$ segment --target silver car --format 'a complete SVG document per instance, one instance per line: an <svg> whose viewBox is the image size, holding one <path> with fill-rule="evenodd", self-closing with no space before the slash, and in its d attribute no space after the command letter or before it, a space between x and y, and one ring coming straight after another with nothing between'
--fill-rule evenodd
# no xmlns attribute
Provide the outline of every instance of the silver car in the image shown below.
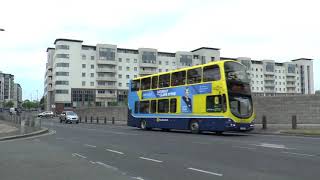
<svg viewBox="0 0 320 180"><path fill-rule="evenodd" d="M75 112L71 111L63 111L60 116L60 123L64 122L67 123L77 123L78 125L79 121L79 118L77 114Z"/></svg>

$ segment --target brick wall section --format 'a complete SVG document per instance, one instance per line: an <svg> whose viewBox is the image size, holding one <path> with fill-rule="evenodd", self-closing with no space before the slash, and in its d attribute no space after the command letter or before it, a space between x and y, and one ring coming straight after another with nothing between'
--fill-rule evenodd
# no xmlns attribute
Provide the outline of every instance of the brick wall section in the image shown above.
<svg viewBox="0 0 320 180"><path fill-rule="evenodd" d="M266 115L268 123L279 124L290 124L291 122L292 115L297 115L297 122L305 124L320 124L320 95L302 95L300 96L292 96L258 97L254 97L253 101L257 117L256 123L261 123L262 117L264 115ZM117 121L121 120L126 121L127 119L127 107L109 107L105 108L93 108L79 109L75 109L75 112L83 118L87 115L89 121L91 115L95 120L98 115L99 120L103 120L105 116L109 122L114 116Z"/></svg>
<svg viewBox="0 0 320 180"><path fill-rule="evenodd" d="M297 115L297 122L307 124L320 124L320 95L300 95L298 96L290 96L258 97L254 97L254 101L253 99L255 110L257 115L257 119L256 123L261 123L262 117L264 115L266 115L268 123L283 124L287 124L291 122L292 115Z"/></svg>
<svg viewBox="0 0 320 180"><path fill-rule="evenodd" d="M79 117L80 115L83 121L86 115L88 120L90 120L91 115L95 121L98 116L99 118L99 120L104 120L105 116L107 119L107 121L111 121L112 119L112 117L114 117L116 121L126 121L127 119L127 107L106 107L102 108L92 108L74 109L74 110L78 115Z"/></svg>

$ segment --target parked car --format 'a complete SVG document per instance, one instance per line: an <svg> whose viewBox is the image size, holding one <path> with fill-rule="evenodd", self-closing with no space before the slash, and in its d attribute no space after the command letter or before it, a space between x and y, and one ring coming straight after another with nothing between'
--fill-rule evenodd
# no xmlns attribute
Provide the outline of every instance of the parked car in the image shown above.
<svg viewBox="0 0 320 180"><path fill-rule="evenodd" d="M64 122L67 123L77 123L78 125L79 121L79 118L77 114L75 112L71 111L63 111L60 116L60 123Z"/></svg>
<svg viewBox="0 0 320 180"><path fill-rule="evenodd" d="M54 113L51 111L45 111L43 112L38 114L38 117L47 117L45 118L50 117L50 118L54 117Z"/></svg>

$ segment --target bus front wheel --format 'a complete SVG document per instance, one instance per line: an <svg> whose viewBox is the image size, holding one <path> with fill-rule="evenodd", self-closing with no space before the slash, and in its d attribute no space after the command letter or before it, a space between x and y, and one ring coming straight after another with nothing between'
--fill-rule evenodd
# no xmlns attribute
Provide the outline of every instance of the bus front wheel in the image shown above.
<svg viewBox="0 0 320 180"><path fill-rule="evenodd" d="M196 134L197 134L201 133L199 123L197 120L192 120L190 123L190 127L189 128L191 132L191 133Z"/></svg>

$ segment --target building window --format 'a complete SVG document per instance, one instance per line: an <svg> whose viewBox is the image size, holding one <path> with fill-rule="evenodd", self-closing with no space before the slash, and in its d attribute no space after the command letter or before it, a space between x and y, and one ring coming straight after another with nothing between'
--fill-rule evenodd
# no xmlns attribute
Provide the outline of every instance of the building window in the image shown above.
<svg viewBox="0 0 320 180"><path fill-rule="evenodd" d="M261 75L261 78L263 78L263 75Z"/></svg>
<svg viewBox="0 0 320 180"><path fill-rule="evenodd" d="M162 69L159 69L159 72L162 72Z"/></svg>
<svg viewBox="0 0 320 180"><path fill-rule="evenodd" d="M69 45L56 45L56 50L60 49L69 50Z"/></svg>
<svg viewBox="0 0 320 180"><path fill-rule="evenodd" d="M57 94L68 94L68 90L57 89L55 92Z"/></svg>
<svg viewBox="0 0 320 180"><path fill-rule="evenodd" d="M182 66L191 66L192 64L192 55L180 55L180 62Z"/></svg>
<svg viewBox="0 0 320 180"><path fill-rule="evenodd" d="M56 72L56 76L69 76L69 72Z"/></svg>
<svg viewBox="0 0 320 180"><path fill-rule="evenodd" d="M119 58L118 61L121 62L122 62L122 58Z"/></svg>
<svg viewBox="0 0 320 180"><path fill-rule="evenodd" d="M93 77L94 77L94 73L91 73L90 76Z"/></svg>
<svg viewBox="0 0 320 180"><path fill-rule="evenodd" d="M56 63L56 67L69 67L69 63Z"/></svg>
<svg viewBox="0 0 320 180"><path fill-rule="evenodd" d="M57 53L56 58L62 58L69 59L69 54L58 54Z"/></svg>
<svg viewBox="0 0 320 180"><path fill-rule="evenodd" d="M167 61L166 60L165 65L169 65L169 62Z"/></svg>
<svg viewBox="0 0 320 180"><path fill-rule="evenodd" d="M167 72L170 70L166 69L166 73Z"/></svg>
<svg viewBox="0 0 320 180"><path fill-rule="evenodd" d="M118 70L122 70L122 66L120 66L119 65Z"/></svg>
<svg viewBox="0 0 320 180"><path fill-rule="evenodd" d="M134 78L137 78L137 75L134 75Z"/></svg>
<svg viewBox="0 0 320 180"><path fill-rule="evenodd" d="M263 87L261 87L262 92L263 91Z"/></svg>
<svg viewBox="0 0 320 180"><path fill-rule="evenodd" d="M91 69L94 69L94 65L91 65Z"/></svg>
<svg viewBox="0 0 320 180"><path fill-rule="evenodd" d="M129 79L130 79L130 75L126 75L126 78Z"/></svg>
<svg viewBox="0 0 320 180"><path fill-rule="evenodd" d="M118 74L118 78L122 78L122 74Z"/></svg>
<svg viewBox="0 0 320 180"><path fill-rule="evenodd" d="M263 81L261 81L261 84L263 84Z"/></svg>
<svg viewBox="0 0 320 180"><path fill-rule="evenodd" d="M254 87L252 87L252 90L254 90Z"/></svg>
<svg viewBox="0 0 320 180"><path fill-rule="evenodd" d="M256 71L258 71L258 68L256 68Z"/></svg>
<svg viewBox="0 0 320 180"><path fill-rule="evenodd" d="M90 86L94 86L94 82L90 82Z"/></svg>
<svg viewBox="0 0 320 180"><path fill-rule="evenodd" d="M211 57L211 61L215 61L215 57Z"/></svg>
<svg viewBox="0 0 320 180"><path fill-rule="evenodd" d="M99 48L99 59L102 60L109 60L114 61L115 59L115 49L107 48Z"/></svg>
<svg viewBox="0 0 320 180"><path fill-rule="evenodd" d="M130 63L130 59L128 57L126 60L127 63Z"/></svg>
<svg viewBox="0 0 320 180"><path fill-rule="evenodd" d="M86 60L86 55L83 54L82 56L82 60Z"/></svg>
<svg viewBox="0 0 320 180"><path fill-rule="evenodd" d="M129 71L130 69L130 67L126 67L126 70Z"/></svg>
<svg viewBox="0 0 320 180"><path fill-rule="evenodd" d="M85 77L86 75L86 73L82 73L82 77Z"/></svg>
<svg viewBox="0 0 320 180"><path fill-rule="evenodd" d="M159 61L159 65L163 64L162 63L162 61Z"/></svg>
<svg viewBox="0 0 320 180"><path fill-rule="evenodd" d="M85 86L86 84L86 82L84 81L82 81L82 86Z"/></svg>
<svg viewBox="0 0 320 180"><path fill-rule="evenodd" d="M281 91L281 88L279 88L279 91Z"/></svg>
<svg viewBox="0 0 320 180"><path fill-rule="evenodd" d="M262 67L261 69L261 73L263 71Z"/></svg>
<svg viewBox="0 0 320 180"><path fill-rule="evenodd" d="M142 62L145 63L149 63L156 64L156 53L154 52L142 52Z"/></svg>
<svg viewBox="0 0 320 180"><path fill-rule="evenodd" d="M118 86L121 87L122 87L122 83L118 83Z"/></svg>
<svg viewBox="0 0 320 180"><path fill-rule="evenodd" d="M126 87L129 87L129 83L126 83Z"/></svg>
<svg viewBox="0 0 320 180"><path fill-rule="evenodd" d="M91 56L91 60L94 60L95 59L94 56Z"/></svg>
<svg viewBox="0 0 320 180"><path fill-rule="evenodd" d="M134 67L134 71L137 71L137 67Z"/></svg>
<svg viewBox="0 0 320 180"><path fill-rule="evenodd" d="M137 63L137 59L134 59L134 63Z"/></svg>
<svg viewBox="0 0 320 180"><path fill-rule="evenodd" d="M258 78L258 75L256 75L256 78Z"/></svg>
<svg viewBox="0 0 320 180"><path fill-rule="evenodd" d="M82 64L82 68L86 68L86 64Z"/></svg>
<svg viewBox="0 0 320 180"><path fill-rule="evenodd" d="M69 81L57 81L56 80L55 85L69 85Z"/></svg>

